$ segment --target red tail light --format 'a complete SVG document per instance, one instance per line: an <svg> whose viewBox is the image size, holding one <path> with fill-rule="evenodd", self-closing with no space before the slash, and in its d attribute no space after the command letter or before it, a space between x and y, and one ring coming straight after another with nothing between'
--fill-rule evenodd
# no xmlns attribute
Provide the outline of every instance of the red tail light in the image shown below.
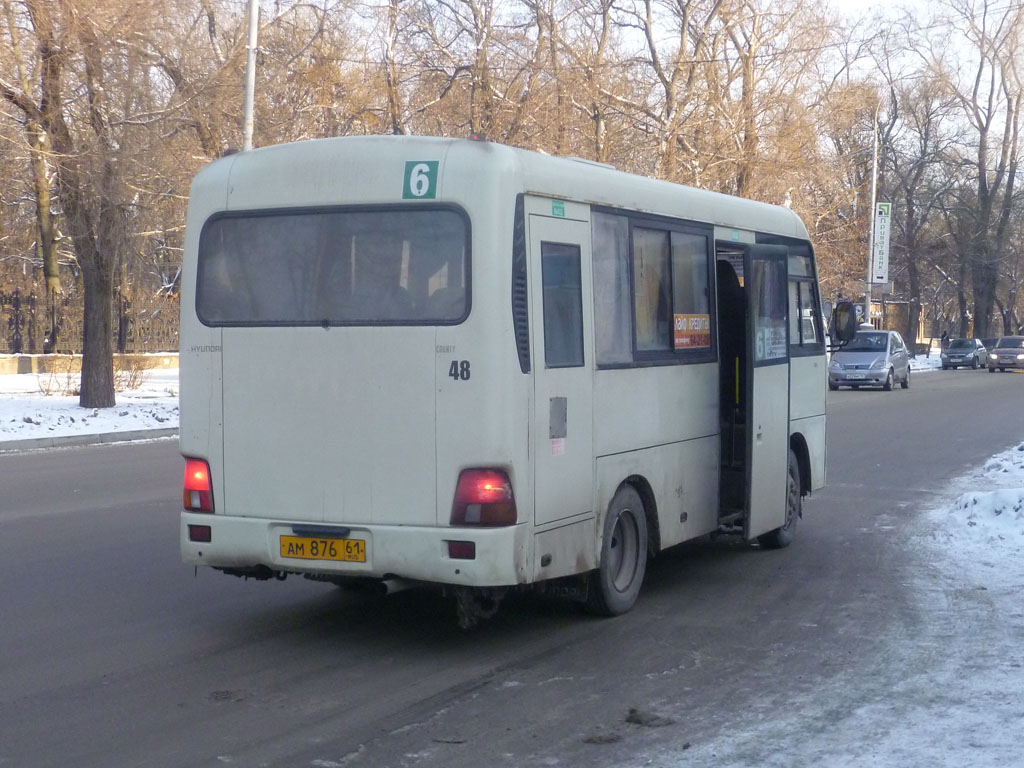
<svg viewBox="0 0 1024 768"><path fill-rule="evenodd" d="M501 470L479 469L463 470L459 477L451 514L451 525L482 526L499 526L514 525L517 521L517 512L511 485L507 474Z"/></svg>
<svg viewBox="0 0 1024 768"><path fill-rule="evenodd" d="M199 459L186 458L184 478L184 508L189 511L210 513L214 511L209 465L206 461Z"/></svg>

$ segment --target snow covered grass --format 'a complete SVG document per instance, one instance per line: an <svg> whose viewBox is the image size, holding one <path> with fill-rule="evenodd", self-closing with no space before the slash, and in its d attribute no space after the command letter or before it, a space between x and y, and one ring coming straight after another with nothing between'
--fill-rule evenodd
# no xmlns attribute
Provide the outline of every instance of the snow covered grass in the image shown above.
<svg viewBox="0 0 1024 768"><path fill-rule="evenodd" d="M955 481L954 487L963 489L950 507L932 511L929 517L935 528L930 537L934 545L954 560L962 571L987 589L998 588L1017 590L1018 597L1024 594L1024 442L1015 447L993 456L983 467Z"/></svg>
<svg viewBox="0 0 1024 768"><path fill-rule="evenodd" d="M178 370L152 370L135 390L117 393L115 407L103 409L83 409L78 405L78 396L42 394L50 387L51 376L47 374L22 374L0 375L0 445L23 440L170 428L178 428Z"/></svg>

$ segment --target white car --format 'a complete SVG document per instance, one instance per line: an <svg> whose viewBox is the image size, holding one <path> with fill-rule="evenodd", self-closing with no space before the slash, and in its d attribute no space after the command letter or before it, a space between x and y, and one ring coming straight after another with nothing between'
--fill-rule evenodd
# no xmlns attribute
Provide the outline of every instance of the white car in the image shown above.
<svg viewBox="0 0 1024 768"><path fill-rule="evenodd" d="M828 385L830 390L837 390L841 386L848 386L854 389L864 386L879 386L886 390L891 390L897 380L905 390L909 388L910 380L909 354L900 334L890 330L860 330L851 341L833 352L828 371Z"/></svg>

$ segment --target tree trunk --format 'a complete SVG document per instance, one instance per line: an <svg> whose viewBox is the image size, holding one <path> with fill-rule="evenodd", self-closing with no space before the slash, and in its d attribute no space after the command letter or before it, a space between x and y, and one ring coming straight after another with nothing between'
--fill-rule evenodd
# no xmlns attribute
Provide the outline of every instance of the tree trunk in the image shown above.
<svg viewBox="0 0 1024 768"><path fill-rule="evenodd" d="M83 355L81 379L80 402L81 407L99 408L115 406L113 372L113 333L112 325L113 287L112 270L93 264L83 265L82 273L85 292Z"/></svg>
<svg viewBox="0 0 1024 768"><path fill-rule="evenodd" d="M102 156L102 164L91 199L85 179L89 179L90 169L82 165L87 156L76 147L65 118L62 75L67 49L57 46L50 6L37 2L30 7L38 37L41 62L41 121L50 140L56 174L58 195L78 262L82 269L85 300L81 386L79 405L89 408L112 407L115 403L113 380L113 359L111 319L114 253L119 223L113 180L116 173L108 141L100 142L98 149ZM98 135L99 106L102 101L101 91L95 89L90 74L87 90L94 130ZM87 60L87 72L96 65L94 61Z"/></svg>
<svg viewBox="0 0 1024 768"><path fill-rule="evenodd" d="M37 212L37 227L38 235L37 252L42 264L46 282L47 294L58 294L62 292L56 243L57 239L57 227L51 211L50 182L45 156L46 142L46 135L35 121L30 121L28 128L30 135L30 152Z"/></svg>

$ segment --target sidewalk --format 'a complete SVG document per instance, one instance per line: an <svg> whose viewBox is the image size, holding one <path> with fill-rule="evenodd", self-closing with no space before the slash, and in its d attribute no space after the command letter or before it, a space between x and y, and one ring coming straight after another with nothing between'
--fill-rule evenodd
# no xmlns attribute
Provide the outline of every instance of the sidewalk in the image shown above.
<svg viewBox="0 0 1024 768"><path fill-rule="evenodd" d="M79 406L77 395L56 394L67 388L67 382L45 374L14 374L0 375L0 452L130 441L175 436L178 431L178 370L152 370L137 389L117 393L115 407L103 409L84 409Z"/></svg>

